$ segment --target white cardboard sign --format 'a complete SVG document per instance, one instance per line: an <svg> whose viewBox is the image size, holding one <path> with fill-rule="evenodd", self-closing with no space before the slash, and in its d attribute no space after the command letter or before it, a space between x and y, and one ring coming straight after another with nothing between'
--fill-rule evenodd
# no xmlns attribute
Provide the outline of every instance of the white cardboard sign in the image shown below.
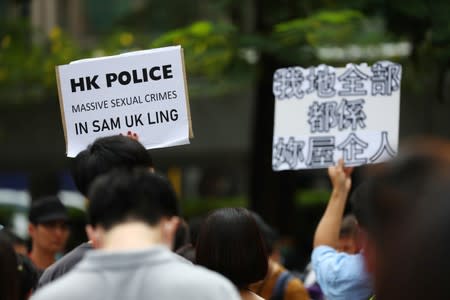
<svg viewBox="0 0 450 300"><path fill-rule="evenodd" d="M148 149L166 147L187 144L192 136L191 122L182 48L178 46L139 51L114 56L76 61L56 68L59 96L68 157L74 157L97 138L118 134L125 134L129 131L136 133L139 137L139 141Z"/></svg>
<svg viewBox="0 0 450 300"><path fill-rule="evenodd" d="M335 68L325 65L307 68L293 67L279 69L274 73L273 90L275 98L275 114L272 163L274 171L304 169L325 168L336 163L342 157L346 166L354 166L385 161L396 155L398 145L400 102L400 85L402 70L400 65L387 61L381 61L369 66L365 64L358 65L349 64L344 68Z"/></svg>

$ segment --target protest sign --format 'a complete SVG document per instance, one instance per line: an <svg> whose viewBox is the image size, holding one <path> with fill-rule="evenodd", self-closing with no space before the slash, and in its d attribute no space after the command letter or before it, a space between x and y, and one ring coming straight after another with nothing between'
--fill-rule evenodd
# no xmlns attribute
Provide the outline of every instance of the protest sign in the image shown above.
<svg viewBox="0 0 450 300"><path fill-rule="evenodd" d="M125 134L129 131L136 133L139 137L139 141L148 149L187 144L192 136L192 130L182 48L178 46L139 51L113 56L81 60L57 67L56 71L60 104L67 149L67 156L73 157L83 150L98 137L120 134Z"/></svg>
<svg viewBox="0 0 450 300"><path fill-rule="evenodd" d="M346 166L353 166L384 161L396 155L398 144L400 97L401 65L386 61L381 61L369 66L365 64L358 65L349 64L344 68L335 68L325 65L307 68L293 67L279 69L274 73L273 90L275 98L275 115L272 163L274 171L302 169L325 168L336 163L342 157Z"/></svg>

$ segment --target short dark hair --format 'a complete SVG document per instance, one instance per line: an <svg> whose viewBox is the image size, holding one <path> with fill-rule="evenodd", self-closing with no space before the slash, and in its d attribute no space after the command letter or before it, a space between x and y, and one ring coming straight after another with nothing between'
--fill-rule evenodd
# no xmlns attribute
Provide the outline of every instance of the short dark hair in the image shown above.
<svg viewBox="0 0 450 300"><path fill-rule="evenodd" d="M164 217L171 217L179 214L178 204L174 190L166 178L160 175L152 173L147 168L136 168L134 169L117 169L98 177L92 185L88 194L90 200L87 214L89 221L93 226L100 225L107 230L120 223L132 220L145 222L150 225L155 225Z"/></svg>
<svg viewBox="0 0 450 300"><path fill-rule="evenodd" d="M345 215L341 223L341 225L339 235L340 238L350 237L352 238L356 237L358 229L357 224L358 224L356 218L353 214L349 214Z"/></svg>
<svg viewBox="0 0 450 300"><path fill-rule="evenodd" d="M153 163L150 155L143 145L137 141L128 137L119 135L99 138L76 156L72 164L72 173L76 186L81 193L86 196L90 185L97 176L106 173L114 168L127 167L152 167Z"/></svg>
<svg viewBox="0 0 450 300"><path fill-rule="evenodd" d="M225 276L239 288L245 288L250 284L262 280L266 276L268 265L268 259L266 250L259 230L254 219L248 210L241 208L225 208L214 211L207 217L201 228L197 243L196 254L196 263L200 264Z"/></svg>

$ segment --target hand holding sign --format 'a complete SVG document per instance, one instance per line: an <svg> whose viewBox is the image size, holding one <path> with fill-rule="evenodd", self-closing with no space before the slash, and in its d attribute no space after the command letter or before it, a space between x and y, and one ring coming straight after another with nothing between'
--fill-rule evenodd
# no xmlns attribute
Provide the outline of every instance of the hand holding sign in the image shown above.
<svg viewBox="0 0 450 300"><path fill-rule="evenodd" d="M344 160L340 158L337 164L338 165L328 167L328 174L333 186L333 191L346 192L350 191L351 185L351 175L353 171L353 167L345 167L344 164Z"/></svg>
<svg viewBox="0 0 450 300"><path fill-rule="evenodd" d="M178 46L134 52L103 58L82 60L70 64L56 67L60 102L67 148L67 156L73 157L96 139L103 136L119 134L125 130L132 131L140 137L140 141L147 149L187 144L192 136L192 131L182 49Z"/></svg>

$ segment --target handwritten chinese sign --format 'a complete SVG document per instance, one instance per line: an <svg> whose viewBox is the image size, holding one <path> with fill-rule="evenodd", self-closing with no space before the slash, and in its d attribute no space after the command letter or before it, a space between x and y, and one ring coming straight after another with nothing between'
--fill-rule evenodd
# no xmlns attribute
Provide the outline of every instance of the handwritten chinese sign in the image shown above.
<svg viewBox="0 0 450 300"><path fill-rule="evenodd" d="M292 67L279 69L274 73L273 90L275 98L275 117L272 164L274 171L317 168L325 168L336 163L338 159L343 158L346 165L352 166L385 161L396 155L398 144L400 97L400 85L402 70L400 65L387 61L381 61L369 66L365 64L358 65L349 64L344 68L335 68L325 65L310 68Z"/></svg>

